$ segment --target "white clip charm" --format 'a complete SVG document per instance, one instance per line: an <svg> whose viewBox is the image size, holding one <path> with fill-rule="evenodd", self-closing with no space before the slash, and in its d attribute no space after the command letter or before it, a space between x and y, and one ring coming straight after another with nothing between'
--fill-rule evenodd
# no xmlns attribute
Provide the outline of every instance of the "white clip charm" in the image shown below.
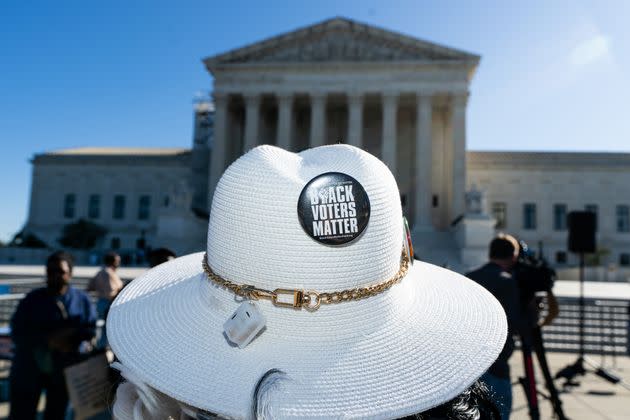
<svg viewBox="0 0 630 420"><path fill-rule="evenodd" d="M245 348L265 326L266 320L264 316L255 303L251 301L245 301L240 305L229 319L223 325L225 333L229 340L240 348Z"/></svg>

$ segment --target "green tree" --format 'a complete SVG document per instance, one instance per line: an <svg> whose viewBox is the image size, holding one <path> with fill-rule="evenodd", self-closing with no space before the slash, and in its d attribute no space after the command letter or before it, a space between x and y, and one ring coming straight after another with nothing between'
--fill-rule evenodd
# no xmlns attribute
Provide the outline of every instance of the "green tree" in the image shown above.
<svg viewBox="0 0 630 420"><path fill-rule="evenodd" d="M102 240L107 233L107 229L100 225L80 218L77 222L66 225L63 228L62 235L58 241L62 246L75 249L82 249L86 250L94 248L98 242Z"/></svg>
<svg viewBox="0 0 630 420"><path fill-rule="evenodd" d="M13 247L36 248L48 248L48 246L45 242L35 235L31 233L21 231L15 234L9 245Z"/></svg>

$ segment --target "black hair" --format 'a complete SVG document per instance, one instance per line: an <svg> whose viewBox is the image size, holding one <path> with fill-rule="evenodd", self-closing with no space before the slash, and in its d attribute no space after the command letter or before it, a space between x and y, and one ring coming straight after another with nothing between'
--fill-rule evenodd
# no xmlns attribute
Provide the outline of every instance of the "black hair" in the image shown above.
<svg viewBox="0 0 630 420"><path fill-rule="evenodd" d="M492 400L490 392L483 382L477 381L470 387L452 400L435 407L424 412L402 418L401 420L500 420L501 418L499 410Z"/></svg>
<svg viewBox="0 0 630 420"><path fill-rule="evenodd" d="M489 259L510 259L514 256L515 248L513 243L505 237L498 237L493 239L490 243L489 250Z"/></svg>
<svg viewBox="0 0 630 420"><path fill-rule="evenodd" d="M105 254L103 260L105 265L110 266L114 264L116 260L117 256L118 258L120 256L115 252L112 251Z"/></svg>
<svg viewBox="0 0 630 420"><path fill-rule="evenodd" d="M423 412L401 418L400 420L500 420L501 418L499 410L493 401L491 393L487 387L483 382L478 380L473 385L451 400ZM254 389L252 410L253 418L260 418L261 404L261 400L264 394L268 391L270 386L274 386L277 382L286 378L286 374L278 369L270 369L259 380Z"/></svg>
<svg viewBox="0 0 630 420"><path fill-rule="evenodd" d="M400 418L397 420L501 420L500 411L492 400L491 393L483 382L478 380L466 390L451 400L423 412ZM265 407L269 402L265 395L278 383L288 378L285 373L278 369L271 369L264 373L255 386L253 393L252 418L257 419L271 418L265 412ZM209 411L193 409L191 413L186 413L186 418L193 420L205 420L222 419L223 417Z"/></svg>
<svg viewBox="0 0 630 420"><path fill-rule="evenodd" d="M73 258L71 254L67 252L63 251L56 251L47 258L46 265L47 271L51 269L56 269L56 265L61 261L66 261L68 265L69 271L72 272L73 268Z"/></svg>

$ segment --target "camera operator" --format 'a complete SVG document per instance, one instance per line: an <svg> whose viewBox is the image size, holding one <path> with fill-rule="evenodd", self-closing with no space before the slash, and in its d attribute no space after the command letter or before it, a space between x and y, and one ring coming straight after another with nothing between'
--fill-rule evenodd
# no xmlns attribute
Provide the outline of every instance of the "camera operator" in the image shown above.
<svg viewBox="0 0 630 420"><path fill-rule="evenodd" d="M536 354L549 396L548 398L552 404L556 418L560 420L566 420L559 395L553 381L546 357L541 327L550 324L559 315L559 306L552 289L556 276L555 272L542 256L542 250L538 257L531 251L525 242L521 241L519 258L513 270L519 286L521 313L524 323L523 329L520 331L521 343L525 367L525 379L521 383L525 389L532 418L539 418L537 399L537 392L534 377L532 353ZM547 313L544 319L540 320L539 312L542 300L537 296L537 292L546 292Z"/></svg>
<svg viewBox="0 0 630 420"><path fill-rule="evenodd" d="M481 378L488 386L494 394L495 402L500 410L502 420L509 419L512 402L512 393L508 360L513 352L514 346L513 334L520 333L524 326L518 282L512 271L517 263L520 249L518 242L510 235L501 234L492 240L489 247L489 262L477 269L465 275L488 290L500 303L505 311L508 323L508 336L503 349L495 362Z"/></svg>

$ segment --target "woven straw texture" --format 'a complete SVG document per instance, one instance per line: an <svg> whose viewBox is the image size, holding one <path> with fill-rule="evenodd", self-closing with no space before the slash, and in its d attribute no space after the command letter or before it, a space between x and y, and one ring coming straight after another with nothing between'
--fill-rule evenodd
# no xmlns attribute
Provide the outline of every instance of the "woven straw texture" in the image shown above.
<svg viewBox="0 0 630 420"><path fill-rule="evenodd" d="M420 412L453 398L473 383L496 358L505 341L507 326L502 307L487 291L457 273L418 261L401 282L382 294L362 300L322 306L317 312L279 308L264 300L258 303L268 321L265 331L243 350L230 344L223 334L222 325L240 304L232 293L216 286L204 276L201 266L203 253L195 253L158 266L128 285L114 302L108 317L108 340L121 362L149 385L181 402L231 418L250 418L254 387L263 374L274 367L287 373L290 382L269 397L275 418L395 418ZM396 183L385 166L369 154L348 146L327 146L296 155L265 145L251 151L229 167L217 187L210 219L207 251L211 267L226 279L265 288L306 288L321 291L331 291L383 281L398 271L402 241L401 211ZM297 219L296 203L303 186L315 176L328 171L344 172L358 180L368 193L372 211L368 226L360 237L345 246L332 247L319 244L304 233Z"/></svg>
<svg viewBox="0 0 630 420"><path fill-rule="evenodd" d="M386 166L375 157L357 148L345 145L319 147L295 154L273 146L261 146L244 155L228 168L219 182L214 195L208 232L208 260L214 271L223 277L265 288L313 288L317 286L321 290L336 290L377 282L392 276L398 270L402 238L400 198L395 180ZM298 219L297 210L298 199L303 188L311 179L325 172L342 172L356 179L368 193L372 212L367 228L359 238L344 246L326 246L310 238L303 230Z"/></svg>

